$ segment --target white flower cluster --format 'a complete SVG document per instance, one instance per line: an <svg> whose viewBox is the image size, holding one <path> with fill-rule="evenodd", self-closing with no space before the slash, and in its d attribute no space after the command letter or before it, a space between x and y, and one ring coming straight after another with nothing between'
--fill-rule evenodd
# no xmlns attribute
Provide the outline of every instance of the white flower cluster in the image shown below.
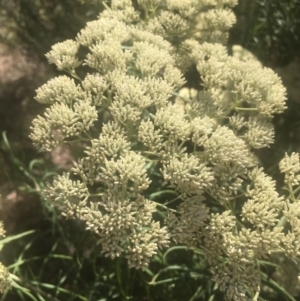
<svg viewBox="0 0 300 301"><path fill-rule="evenodd" d="M10 274L5 266L0 262L0 293L4 293L5 292L11 288L11 283ZM0 238L2 238L5 236L5 232L2 221L0 221Z"/></svg>
<svg viewBox="0 0 300 301"><path fill-rule="evenodd" d="M74 164L73 173L81 179L74 181L69 173L56 178L45 192L46 198L56 204L67 218L78 218L86 221L87 228L97 233L105 254L113 258L124 253L130 265L137 268L144 268L158 248L165 247L169 244L170 236L166 228L153 220L152 216L155 211L156 203L148 199L145 194L151 182L147 174L147 159L133 147L133 142L137 143L138 130L142 120L149 120L157 108L165 109L173 91L184 84L183 75L175 66L175 60L171 53L172 47L168 42L153 34L142 31L137 27L128 25L123 22L130 14L128 9L120 18L107 17L105 11L98 21L91 22L78 34L76 45L88 46L89 52L82 63L95 71L81 79L74 73L79 64L75 56L73 66L70 60L76 49L70 49L73 44L69 41L55 45L47 56L49 61L68 72L78 83L66 76L61 76L50 81L37 90L36 101L52 105L46 111L44 117L40 116L33 121L31 137L37 147L48 150L65 141L75 146L90 142L84 151L85 155ZM111 10L118 11L126 1L114 1ZM92 193L91 185L97 189L96 193ZM101 127L96 126L97 120L102 122Z"/></svg>
<svg viewBox="0 0 300 301"><path fill-rule="evenodd" d="M200 41L226 43L228 36L228 31L236 21L236 18L231 9L233 7L237 4L237 0L227 1L221 1L209 0L205 1L191 0L166 0L162 1L150 0L140 0L139 2L146 15L145 19L146 23L145 29L176 43L188 37L195 37Z"/></svg>
<svg viewBox="0 0 300 301"><path fill-rule="evenodd" d="M268 146L273 142L274 132L271 121L274 115L285 110L285 90L276 74L253 60L242 60L228 55L225 47L220 43L226 40L226 32L235 20L230 9L237 2L233 0L179 1L137 0L138 11L133 7L130 0L113 0L110 7L101 13L98 20L88 23L77 36L76 41L67 41L54 46L47 56L50 61L73 77L61 76L53 79L37 90L36 101L50 105L43 117L39 116L33 121L31 138L36 147L49 151L61 143L70 143L78 155L72 171L56 178L45 192L45 196L59 207L66 217L84 219L87 228L97 234L105 254L112 258L124 255L131 267L145 268L158 249L168 246L171 239L178 243L203 249L214 279L229 300L249 300L249 296L259 291L260 280L257 259L264 258L273 252L285 251L288 256L298 256L300 248L299 211L294 208L298 201L298 196L290 202L279 196L273 180L262 171L253 150ZM285 156L280 165L289 191L299 184L299 155ZM193 64L198 70L203 88L198 91L181 88L185 85L184 74ZM163 189L165 184L178 196L174 199L158 204L149 192ZM76 55L79 46L87 49L87 56L82 60L84 79L77 76L76 69L81 67ZM166 227L153 218L158 206L166 213ZM290 223L291 231L284 233L283 223ZM153 176L161 178L154 188Z"/></svg>
<svg viewBox="0 0 300 301"><path fill-rule="evenodd" d="M72 40L67 40L63 42L55 44L52 48L52 51L46 54L46 58L48 59L49 63L53 63L57 66L58 70L67 70L71 72L74 72L75 68L79 67L81 63L77 58L76 56L80 45L76 42Z"/></svg>
<svg viewBox="0 0 300 301"><path fill-rule="evenodd" d="M279 164L280 171L285 174L285 188L289 193L288 197L285 202L283 213L282 223L283 225L287 223L291 226L287 234L283 239L284 247L287 256L294 259L299 258L300 254L300 205L299 207L300 197L299 191L300 187L299 185L300 177L300 157L298 153L293 153L290 155L286 154Z"/></svg>

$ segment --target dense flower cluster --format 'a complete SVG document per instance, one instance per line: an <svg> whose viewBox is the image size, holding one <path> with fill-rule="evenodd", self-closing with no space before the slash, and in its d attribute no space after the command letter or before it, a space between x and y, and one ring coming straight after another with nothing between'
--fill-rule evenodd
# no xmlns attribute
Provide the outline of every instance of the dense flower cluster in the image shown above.
<svg viewBox="0 0 300 301"><path fill-rule="evenodd" d="M63 143L69 143L78 155L72 171L57 177L45 192L46 198L58 206L66 217L84 220L87 228L97 233L104 253L111 258L124 255L132 267L145 268L158 249L168 246L171 241L202 249L210 266L213 277L228 300L247 300L259 292L260 282L258 260L274 252L284 252L291 257L298 256L300 251L300 212L297 208L298 197L292 186L299 185L300 175L299 155L286 156L280 163L280 170L285 173L285 182L292 198L287 201L276 192L274 181L261 169L253 150L269 146L274 140L274 131L271 121L274 115L285 110L285 90L278 76L271 70L263 67L252 58L244 59L228 55L225 45L227 34L235 19L230 8L237 4L235 0L179 0L137 0L139 9L134 8L129 0L113 0L108 8L101 13L98 20L87 23L75 39L56 44L47 55L48 61L71 75L54 78L37 90L36 101L50 105L43 117L39 116L33 121L31 138L37 148L48 151ZM177 198L158 204L150 194L154 174L162 180L155 188L159 191L164 185L173 190ZM201 90L187 89L184 73L195 65L201 78ZM158 207L165 216L165 226L152 218ZM78 58L78 48L86 48L86 58ZM290 230L286 234L282 226L289 222ZM86 66L80 73L76 70L82 65Z"/></svg>
<svg viewBox="0 0 300 301"><path fill-rule="evenodd" d="M3 293L10 289L11 285L11 283L10 274L5 266L0 262L0 293ZM0 225L0 238L3 238L5 235L5 231L3 227L3 223L1 220Z"/></svg>

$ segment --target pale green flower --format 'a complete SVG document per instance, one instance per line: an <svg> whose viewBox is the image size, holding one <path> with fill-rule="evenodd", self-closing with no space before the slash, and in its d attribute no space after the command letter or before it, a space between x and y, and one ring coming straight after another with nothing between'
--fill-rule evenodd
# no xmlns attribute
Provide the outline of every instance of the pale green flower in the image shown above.
<svg viewBox="0 0 300 301"><path fill-rule="evenodd" d="M95 45L100 42L102 42L106 38L110 38L116 41L123 42L129 39L129 34L130 32L127 26L122 22L114 19L108 18L101 18L98 20L92 21L87 23L85 28L81 30L77 36L77 42L82 45L88 47Z"/></svg>
<svg viewBox="0 0 300 301"><path fill-rule="evenodd" d="M269 121L262 118L250 117L248 122L244 124L245 128L247 128L247 129L246 133L241 137L253 148L257 148L255 149L262 148L268 146L274 142L274 127Z"/></svg>
<svg viewBox="0 0 300 301"><path fill-rule="evenodd" d="M76 57L79 47L78 43L72 40L66 40L66 41L59 43L58 43L53 46L52 45L52 50L46 54L46 58L48 59L49 63L53 63L57 66L58 70L64 70L71 71L80 66L81 63Z"/></svg>
<svg viewBox="0 0 300 301"><path fill-rule="evenodd" d="M196 157L193 155L185 155L179 159L175 158L171 158L168 164L164 164L162 169L162 173L164 177L165 182L170 183L170 186L173 187L183 195L198 195L202 193L206 189L211 186L213 179L213 174L210 168L206 167L206 164L202 162Z"/></svg>
<svg viewBox="0 0 300 301"><path fill-rule="evenodd" d="M2 221L0 221L0 238L5 237L5 236L6 230L5 232L4 226ZM1 199L1 194L0 197Z"/></svg>
<svg viewBox="0 0 300 301"><path fill-rule="evenodd" d="M11 283L10 274L5 266L0 262L0 293L4 293L5 292L11 288ZM5 231L4 226L2 221L0 221L0 238L6 237L5 236Z"/></svg>
<svg viewBox="0 0 300 301"><path fill-rule="evenodd" d="M73 80L66 76L59 76L50 80L45 84L36 90L37 94L35 98L37 101L43 104L52 104L56 102L61 102L70 105L78 99L84 97L82 91L78 88Z"/></svg>
<svg viewBox="0 0 300 301"><path fill-rule="evenodd" d="M252 184L247 186L247 190L246 194L249 199L244 205L242 211L242 215L243 219L248 221L254 226L259 228L263 228L269 226L275 226L279 219L279 214L283 208L283 198L279 196L275 188L275 182L260 169L255 169L249 173L249 177L252 181Z"/></svg>
<svg viewBox="0 0 300 301"><path fill-rule="evenodd" d="M109 86L109 84L104 78L104 77L97 73L95 74L87 74L87 75L84 79L81 84L83 88L91 97L91 103L96 106L100 106L102 105L107 106L108 104L108 100L104 93L108 90Z"/></svg>
<svg viewBox="0 0 300 301"><path fill-rule="evenodd" d="M10 275L8 271L4 265L0 262L0 293L4 293L5 292L11 288L11 284Z"/></svg>
<svg viewBox="0 0 300 301"><path fill-rule="evenodd" d="M121 43L116 40L108 40L106 39L102 42L100 42L90 47L91 53L88 54L86 59L85 64L92 68L97 70L102 74L107 73L116 69L122 69L126 68L126 63L127 59L126 53L123 52Z"/></svg>
<svg viewBox="0 0 300 301"><path fill-rule="evenodd" d="M285 183L293 186L298 185L299 185L300 181L300 157L298 153L292 153L289 157L286 153L284 158L280 161L279 166L281 172L285 174Z"/></svg>
<svg viewBox="0 0 300 301"><path fill-rule="evenodd" d="M154 122L155 126L159 128L161 133L167 140L172 141L180 140L181 141L187 141L191 133L191 126L187 119L184 112L179 105L170 105L166 107L159 109L156 113L154 117Z"/></svg>

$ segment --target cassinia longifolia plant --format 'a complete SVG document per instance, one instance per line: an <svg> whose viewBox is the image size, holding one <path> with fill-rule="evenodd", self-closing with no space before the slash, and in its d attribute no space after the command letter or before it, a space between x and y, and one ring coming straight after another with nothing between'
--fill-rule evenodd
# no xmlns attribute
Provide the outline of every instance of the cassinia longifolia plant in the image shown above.
<svg viewBox="0 0 300 301"><path fill-rule="evenodd" d="M114 0L102 3L106 8L96 21L89 22L74 39L56 44L46 56L49 61L68 74L50 80L37 90L36 101L49 105L43 117L39 116L33 121L31 139L39 150L50 151L64 143L69 144L76 160L71 172L58 176L44 192L46 199L54 203L67 218L76 218L86 222L86 229L96 232L104 254L111 258L126 256L130 267L145 268L159 248L168 247L171 242L201 249L210 267L213 279L228 300L255 300L260 291L260 273L259 260L266 258L269 254L281 252L294 259L300 255L300 213L299 198L300 166L298 154L287 155L280 163L280 169L285 175L285 182L289 195L285 199L277 193L274 181L260 167L253 150L269 146L274 140L273 115L285 111L286 92L278 76L272 71L253 59L242 60L227 54L226 44L229 30L236 20L231 8L237 4L237 0L138 0L134 8L130 0ZM184 75L195 65L200 77L199 89L190 89ZM166 186L174 197L159 203L155 198ZM165 219L154 219L157 211L164 214Z"/></svg>

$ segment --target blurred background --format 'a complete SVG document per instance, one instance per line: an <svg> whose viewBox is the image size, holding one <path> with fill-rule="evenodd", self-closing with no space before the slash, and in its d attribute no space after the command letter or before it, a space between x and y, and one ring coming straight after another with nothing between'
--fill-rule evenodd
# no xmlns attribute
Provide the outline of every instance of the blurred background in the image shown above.
<svg viewBox="0 0 300 301"><path fill-rule="evenodd" d="M55 43L74 38L87 21L96 19L103 7L95 1L83 4L79 1L71 0L0 0L0 193L2 197L0 216L4 222L7 235L11 238L1 243L0 261L10 268L10 272L18 276L20 289L14 288L0 299L8 301L31 300L86 300L90 301L121 300L140 300L174 301L199 300L223 300L212 282L206 265L198 253L187 250L183 247L173 247L164 254L157 254L149 267L145 272L129 270L125 261L121 259L111 260L101 256L101 249L97 246L95 236L84 230L84 226L81 222L62 219L57 211L44 202L39 190L44 186L47 179L57 173L67 169L71 166L72 158L67 148L58 148L49 154L38 153L28 137L32 119L43 112L45 108L34 100L35 90L49 79L59 74L53 65L48 65L45 55ZM277 165L285 152L300 151L300 0L240 0L238 6L234 8L238 23L231 30L228 48L231 53L233 45L240 45L254 54L264 66L270 67L281 77L288 92L287 110L273 120L276 130L276 142L268 149L260 150L258 154L264 167L277 181L280 188L282 179L278 171ZM300 290L296 280L299 271L295 264L275 255L270 266L263 267L263 277L262 297L268 300L300 300Z"/></svg>

